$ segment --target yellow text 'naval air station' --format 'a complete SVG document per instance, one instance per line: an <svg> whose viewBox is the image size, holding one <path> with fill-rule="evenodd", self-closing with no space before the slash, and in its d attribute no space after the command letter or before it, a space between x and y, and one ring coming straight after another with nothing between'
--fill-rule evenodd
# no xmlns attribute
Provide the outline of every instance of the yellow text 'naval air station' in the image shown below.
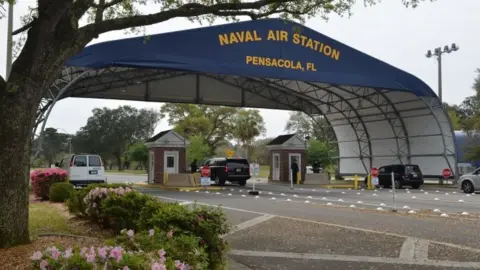
<svg viewBox="0 0 480 270"><path fill-rule="evenodd" d="M289 32L282 30L268 30L267 36L262 36L255 30L248 30L246 31L241 31L219 34L218 36L219 42L221 46L245 43L268 41L283 42L291 42L296 45L324 54L326 56L338 61L340 57L340 51L329 45L313 39L299 33L292 33L290 38ZM312 71L316 71L314 63L303 63L287 59L280 59L250 55L246 57L246 64L262 66L268 66L304 70L306 69Z"/></svg>

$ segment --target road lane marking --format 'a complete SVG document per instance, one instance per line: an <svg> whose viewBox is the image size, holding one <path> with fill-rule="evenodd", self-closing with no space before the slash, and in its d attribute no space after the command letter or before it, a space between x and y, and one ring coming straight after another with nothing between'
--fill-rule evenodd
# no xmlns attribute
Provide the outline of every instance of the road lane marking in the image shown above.
<svg viewBox="0 0 480 270"><path fill-rule="evenodd" d="M230 235L234 233L254 226L276 217L275 215L266 214L241 223L235 226L229 233L222 236L223 237Z"/></svg>
<svg viewBox="0 0 480 270"><path fill-rule="evenodd" d="M285 258L292 259L315 260L337 261L360 262L373 263L419 265L441 267L451 267L472 268L476 269L480 268L480 262L468 262L450 261L428 260L407 259L401 258L375 257L345 255L319 254L300 253L278 252L255 251L243 250L230 250L229 255L256 257Z"/></svg>
<svg viewBox="0 0 480 270"><path fill-rule="evenodd" d="M402 246L400 252L399 258L403 259L408 260L414 259L415 245L416 239L411 237L407 237Z"/></svg>

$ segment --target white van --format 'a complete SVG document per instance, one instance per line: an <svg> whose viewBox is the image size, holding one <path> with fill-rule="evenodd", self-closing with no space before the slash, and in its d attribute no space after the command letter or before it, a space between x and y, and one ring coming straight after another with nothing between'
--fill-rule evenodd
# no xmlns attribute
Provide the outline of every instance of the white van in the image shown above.
<svg viewBox="0 0 480 270"><path fill-rule="evenodd" d="M106 183L107 179L105 173L105 171L101 157L99 155L89 154L71 154L64 157L60 162L54 165L65 170L68 172L69 181L72 185L77 186L87 186L88 184L101 183Z"/></svg>

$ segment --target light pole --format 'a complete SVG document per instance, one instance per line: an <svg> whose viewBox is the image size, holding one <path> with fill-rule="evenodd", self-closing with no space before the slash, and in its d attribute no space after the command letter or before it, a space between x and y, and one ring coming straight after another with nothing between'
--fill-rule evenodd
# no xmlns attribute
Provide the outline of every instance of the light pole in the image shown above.
<svg viewBox="0 0 480 270"><path fill-rule="evenodd" d="M443 107L442 90L442 55L445 53L449 53L460 50L459 49L459 45L458 47L455 43L452 43L451 48L447 45L444 46L443 51L441 47L435 48L433 54L431 50L427 50L426 57L428 58L432 58L430 57L435 56L437 57L438 65L438 95L440 102Z"/></svg>
<svg viewBox="0 0 480 270"><path fill-rule="evenodd" d="M8 10L8 16L7 21L8 19L7 32L7 47L6 54L7 52L6 59L6 74L5 78L8 82L8 79L10 74L12 63L13 39L12 41L13 21L13 3L9 3Z"/></svg>

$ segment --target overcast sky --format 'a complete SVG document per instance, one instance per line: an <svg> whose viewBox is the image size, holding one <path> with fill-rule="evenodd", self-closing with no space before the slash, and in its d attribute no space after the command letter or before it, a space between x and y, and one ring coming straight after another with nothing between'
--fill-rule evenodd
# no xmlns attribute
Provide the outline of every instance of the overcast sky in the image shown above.
<svg viewBox="0 0 480 270"><path fill-rule="evenodd" d="M315 30L411 73L423 80L437 92L437 66L434 58L426 59L425 54L428 49L455 43L461 47L459 51L446 55L443 59L443 94L445 102L458 104L466 97L473 94L472 86L476 68L480 68L480 37L478 33L480 24L480 0L459 0L455 1L439 0L433 3L425 3L416 9L406 9L401 4L401 0L389 0L373 7L363 7L363 0L358 0L351 18L334 16L327 22L319 18L310 19L305 25ZM129 105L139 108L160 108L161 103L152 103L68 98L57 103L47 123L47 127L54 127L69 133L74 133L85 124L93 108L104 106L114 108L120 105ZM288 117L288 111L261 110L267 129L267 136L272 137L282 134ZM200 26L183 19L176 19L147 28L147 33L152 34L187 29ZM15 7L14 22L14 29L20 27L20 16L26 13L28 6L35 4L34 0L19 0ZM104 34L96 42L125 38L124 32L120 31ZM5 42L0 42L0 63L5 63L6 46ZM0 36L6 36L7 21L3 19L0 23ZM169 128L167 121L163 120L158 126L157 132ZM0 74L5 75L5 64L0 66Z"/></svg>

